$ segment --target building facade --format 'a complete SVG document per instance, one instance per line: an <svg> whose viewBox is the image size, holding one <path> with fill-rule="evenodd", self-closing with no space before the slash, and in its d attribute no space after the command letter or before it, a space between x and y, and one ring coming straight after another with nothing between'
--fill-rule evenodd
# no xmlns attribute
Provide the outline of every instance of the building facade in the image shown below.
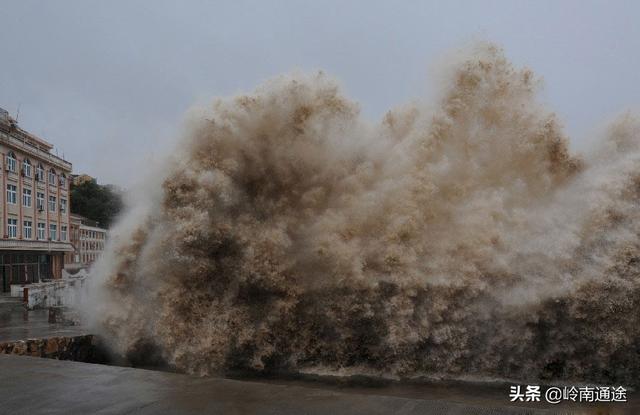
<svg viewBox="0 0 640 415"><path fill-rule="evenodd" d="M80 174L78 175L71 175L72 179L73 185L79 185L92 181L96 182L96 179L86 174Z"/></svg>
<svg viewBox="0 0 640 415"><path fill-rule="evenodd" d="M70 214L70 240L74 252L70 252L65 255L65 266L72 268L85 268L91 266L96 259L98 259L104 249L107 236L107 230L99 227L97 223L77 214Z"/></svg>
<svg viewBox="0 0 640 415"><path fill-rule="evenodd" d="M0 197L0 292L10 291L10 284L27 284L44 280L60 278L64 263L64 253L72 251L72 247L69 242L70 222L69 214L70 206L69 178L72 168L71 163L50 153L52 145L40 138L21 129L5 110L0 109L0 179L2 186Z"/></svg>

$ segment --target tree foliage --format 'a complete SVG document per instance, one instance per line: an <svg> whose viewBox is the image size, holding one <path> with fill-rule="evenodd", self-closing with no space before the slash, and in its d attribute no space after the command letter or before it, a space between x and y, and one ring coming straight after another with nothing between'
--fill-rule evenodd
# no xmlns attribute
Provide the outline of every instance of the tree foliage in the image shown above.
<svg viewBox="0 0 640 415"><path fill-rule="evenodd" d="M121 193L112 186L108 185L98 185L95 180L90 180L78 185L71 185L71 212L80 215L97 222L100 227L108 228L123 208L123 202Z"/></svg>

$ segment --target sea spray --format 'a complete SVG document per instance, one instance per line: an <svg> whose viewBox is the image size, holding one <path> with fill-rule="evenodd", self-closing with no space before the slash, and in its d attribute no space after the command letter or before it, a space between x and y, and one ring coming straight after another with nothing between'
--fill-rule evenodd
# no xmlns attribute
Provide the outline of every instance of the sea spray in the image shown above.
<svg viewBox="0 0 640 415"><path fill-rule="evenodd" d="M535 101L540 82L528 69L514 68L494 45L480 45L448 70L440 96L432 109L419 102L388 113L378 126L361 119L357 105L343 96L337 84L324 74L280 76L250 94L216 101L209 110L193 110L186 133L172 155L112 232L107 252L96 266L88 311L115 351L132 356L151 351L178 370L200 374L220 373L232 369L343 372L392 376L484 376L529 379L637 383L640 378L640 121L629 114L613 122L594 151L581 158L571 154L558 118Z"/></svg>

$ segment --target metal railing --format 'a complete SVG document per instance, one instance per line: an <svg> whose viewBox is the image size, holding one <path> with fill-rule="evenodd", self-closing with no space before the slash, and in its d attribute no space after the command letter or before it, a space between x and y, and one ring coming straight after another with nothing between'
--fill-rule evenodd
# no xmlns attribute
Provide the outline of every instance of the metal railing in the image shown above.
<svg viewBox="0 0 640 415"><path fill-rule="evenodd" d="M59 251L72 252L73 248L71 244L66 242L52 241L25 240L11 239L0 239L0 250L4 249L9 250L24 250L47 251Z"/></svg>

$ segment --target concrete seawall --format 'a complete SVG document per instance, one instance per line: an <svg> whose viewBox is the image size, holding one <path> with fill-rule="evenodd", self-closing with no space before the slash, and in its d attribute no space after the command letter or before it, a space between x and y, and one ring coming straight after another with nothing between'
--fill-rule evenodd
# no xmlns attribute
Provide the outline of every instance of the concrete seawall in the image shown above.
<svg viewBox="0 0 640 415"><path fill-rule="evenodd" d="M69 337L55 337L10 341L0 343L0 354L8 354L56 359L61 360L71 360L80 362L97 363L105 363L106 359L105 355L99 345L98 339L93 335L80 335Z"/></svg>

